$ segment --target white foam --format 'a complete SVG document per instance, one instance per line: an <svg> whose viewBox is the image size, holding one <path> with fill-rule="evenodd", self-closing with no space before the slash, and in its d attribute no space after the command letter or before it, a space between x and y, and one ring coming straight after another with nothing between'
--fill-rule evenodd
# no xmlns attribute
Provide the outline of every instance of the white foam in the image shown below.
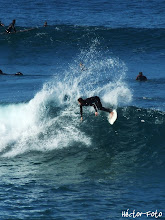
<svg viewBox="0 0 165 220"><path fill-rule="evenodd" d="M52 119L47 116L47 109L49 106L49 102L56 100L56 105L61 106L62 100L56 96L57 86L49 88L49 85L45 84L43 89L28 103L16 104L5 106L0 106L0 127L1 131L0 136L1 143L0 144L0 151L3 152L7 146L11 146L11 149L2 155L9 157L18 155L28 151L47 151L59 148L70 146L70 144L74 142L78 142L82 143L86 145L90 145L90 138L82 132L77 128L78 120L76 120L76 114L74 112L73 106L68 107L68 108L61 111L58 116Z"/></svg>
<svg viewBox="0 0 165 220"><path fill-rule="evenodd" d="M115 108L119 107L117 106L126 105L131 102L132 98L132 94L131 92L124 83L118 83L114 86L115 85L111 86L110 86L107 88L105 90L103 97L102 97L104 102L109 104L115 107Z"/></svg>

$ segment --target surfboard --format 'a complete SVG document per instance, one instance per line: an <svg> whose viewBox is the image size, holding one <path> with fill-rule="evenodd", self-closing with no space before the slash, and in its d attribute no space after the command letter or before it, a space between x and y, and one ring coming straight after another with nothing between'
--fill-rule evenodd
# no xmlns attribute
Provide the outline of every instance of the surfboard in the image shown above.
<svg viewBox="0 0 165 220"><path fill-rule="evenodd" d="M117 111L115 109L111 112L113 112L113 114L109 114L108 116L108 120L111 125L113 125L117 118Z"/></svg>
<svg viewBox="0 0 165 220"><path fill-rule="evenodd" d="M7 33L6 31L1 33L0 34L2 35L6 34L5 35L15 34L19 33L32 31L33 30L38 28L36 27L37 28L32 28L20 30L15 31L17 32L11 31L13 32Z"/></svg>
<svg viewBox="0 0 165 220"><path fill-rule="evenodd" d="M31 28L29 29L18 30L16 33L21 32L27 32L38 28Z"/></svg>

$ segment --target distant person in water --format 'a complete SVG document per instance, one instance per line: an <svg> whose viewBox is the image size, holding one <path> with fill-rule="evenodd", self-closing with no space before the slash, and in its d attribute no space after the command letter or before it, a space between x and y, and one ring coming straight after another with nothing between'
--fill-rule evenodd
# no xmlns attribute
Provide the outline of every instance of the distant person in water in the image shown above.
<svg viewBox="0 0 165 220"><path fill-rule="evenodd" d="M44 27L46 27L48 25L46 21L45 20Z"/></svg>
<svg viewBox="0 0 165 220"><path fill-rule="evenodd" d="M15 73L14 75L18 76L22 76L24 74L20 72Z"/></svg>
<svg viewBox="0 0 165 220"><path fill-rule="evenodd" d="M14 19L11 24L10 24L6 30L7 33L11 33L12 31L16 32L15 25L16 20Z"/></svg>
<svg viewBox="0 0 165 220"><path fill-rule="evenodd" d="M14 74L7 74L2 72L4 71L0 70L0 75L10 75L23 76L23 73L19 72L18 72Z"/></svg>
<svg viewBox="0 0 165 220"><path fill-rule="evenodd" d="M97 110L99 110L107 112L111 114L112 116L113 114L112 110L107 108L103 107L99 97L97 96L93 96L95 97L91 97L86 99L80 98L79 97L78 102L80 106L81 121L82 119L83 121L83 112L82 107L85 106L93 106L95 110L95 116L99 115L98 114Z"/></svg>
<svg viewBox="0 0 165 220"><path fill-rule="evenodd" d="M85 71L86 69L84 64L80 62L80 67L81 71Z"/></svg>
<svg viewBox="0 0 165 220"><path fill-rule="evenodd" d="M0 26L4 26L3 22L2 24L0 20Z"/></svg>
<svg viewBox="0 0 165 220"><path fill-rule="evenodd" d="M136 78L137 81L147 81L147 77L142 74L144 73L140 72L139 72L138 76Z"/></svg>

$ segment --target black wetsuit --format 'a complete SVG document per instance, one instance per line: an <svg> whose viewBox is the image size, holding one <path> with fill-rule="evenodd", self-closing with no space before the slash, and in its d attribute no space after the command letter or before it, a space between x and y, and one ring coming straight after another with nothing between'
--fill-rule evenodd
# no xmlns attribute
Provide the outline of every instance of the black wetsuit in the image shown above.
<svg viewBox="0 0 165 220"><path fill-rule="evenodd" d="M138 75L136 79L136 80L141 81L146 81L147 80L146 76L140 75Z"/></svg>
<svg viewBox="0 0 165 220"><path fill-rule="evenodd" d="M109 109L108 109L102 106L100 99L98 96L93 96L95 97L91 97L86 99L82 101L81 100L80 109L81 118L83 113L82 108L82 106L93 106L95 110L96 113L98 108L98 110L101 110L106 112L110 112L109 113L113 110Z"/></svg>
<svg viewBox="0 0 165 220"><path fill-rule="evenodd" d="M11 23L7 29L6 30L7 33L10 33L13 29L14 31L15 32L16 32L15 25L16 24Z"/></svg>

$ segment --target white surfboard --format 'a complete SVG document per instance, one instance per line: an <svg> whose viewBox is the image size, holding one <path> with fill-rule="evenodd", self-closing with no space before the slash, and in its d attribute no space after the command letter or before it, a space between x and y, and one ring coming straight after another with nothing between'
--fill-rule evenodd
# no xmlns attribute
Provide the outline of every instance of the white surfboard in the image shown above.
<svg viewBox="0 0 165 220"><path fill-rule="evenodd" d="M117 118L117 111L115 109L111 112L113 112L113 114L109 114L108 116L108 120L111 125L113 125Z"/></svg>

